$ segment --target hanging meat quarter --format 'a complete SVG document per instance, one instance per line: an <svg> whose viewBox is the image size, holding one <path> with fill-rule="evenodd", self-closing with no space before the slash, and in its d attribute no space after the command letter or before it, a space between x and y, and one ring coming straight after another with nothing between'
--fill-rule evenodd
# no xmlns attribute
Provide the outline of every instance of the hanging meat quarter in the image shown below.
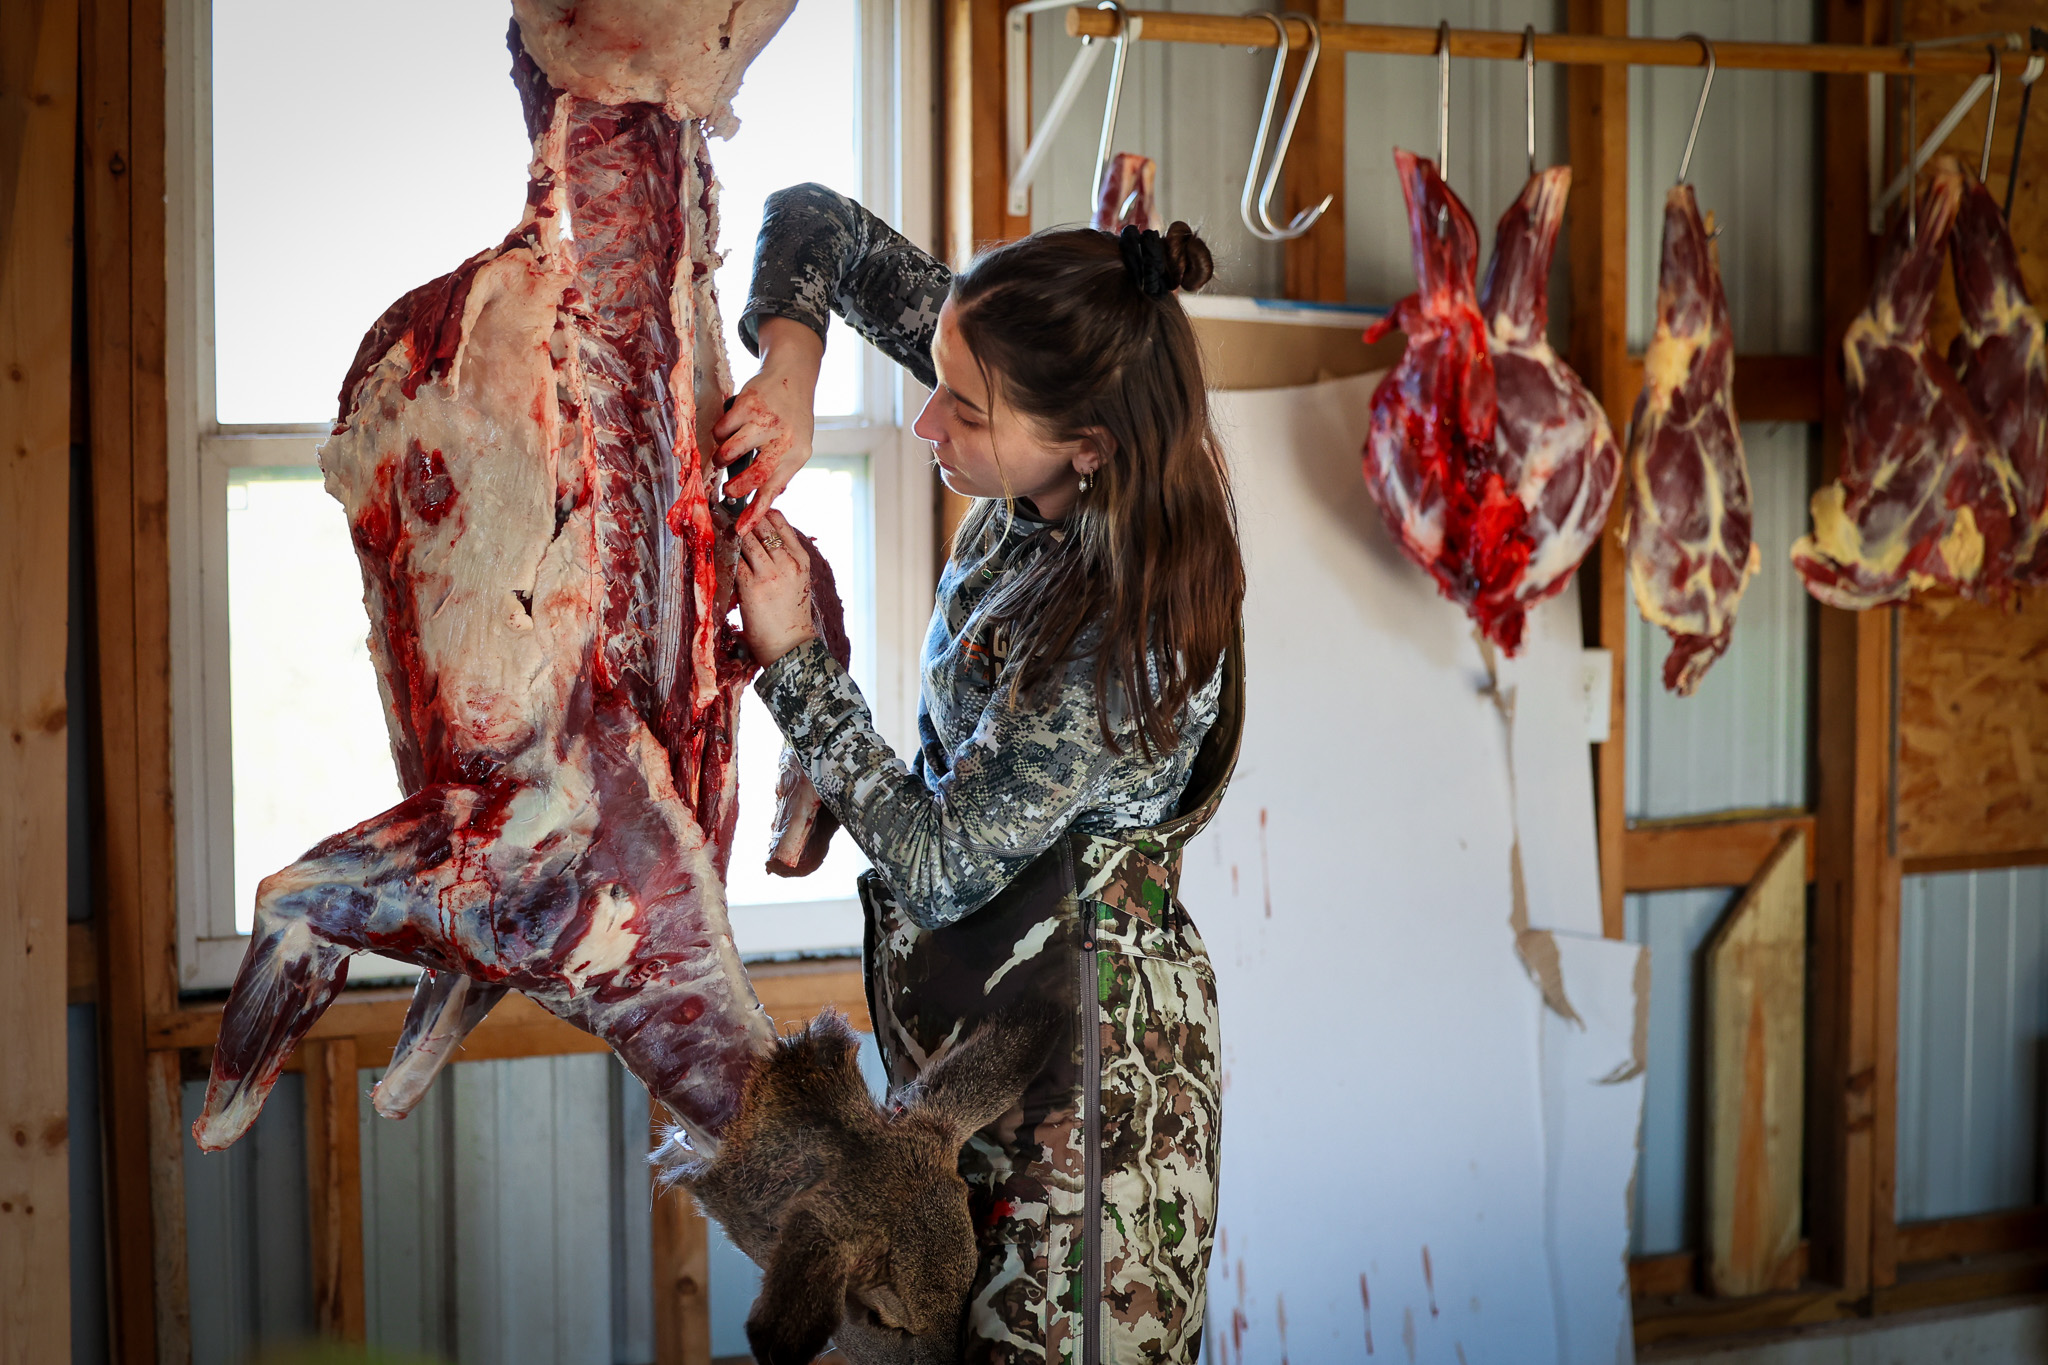
<svg viewBox="0 0 2048 1365"><path fill-rule="evenodd" d="M1963 170L1953 157L1941 159L1924 199L1895 224L1866 307L1844 334L1845 442L1840 478L1812 496L1813 531L1793 546L1792 559L1812 595L1825 604L1851 610L1906 600L1918 591L1941 590L1981 595L2009 582L2015 546L2012 468L1963 384L1927 339L1929 315L1963 196ZM2024 358L2008 356L1988 313L1989 292L1972 289L1964 304L1966 331L1956 350L1985 394L1997 399L2003 372L2017 379L2012 406L2024 410ZM1999 271L1981 262L1966 274L1989 281ZM1972 316L1980 326L1974 351L1968 335Z"/></svg>

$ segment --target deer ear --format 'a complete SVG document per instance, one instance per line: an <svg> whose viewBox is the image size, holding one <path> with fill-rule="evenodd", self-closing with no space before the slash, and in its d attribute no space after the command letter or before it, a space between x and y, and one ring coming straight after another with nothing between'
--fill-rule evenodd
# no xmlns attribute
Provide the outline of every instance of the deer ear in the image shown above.
<svg viewBox="0 0 2048 1365"><path fill-rule="evenodd" d="M887 1327L908 1331L912 1330L910 1313L900 1297L891 1285L879 1284L854 1290L854 1297L874 1311L878 1319Z"/></svg>
<svg viewBox="0 0 2048 1365"><path fill-rule="evenodd" d="M787 1218L765 1271L762 1288L745 1322L750 1348L760 1365L806 1365L824 1351L844 1315L848 1276L846 1250L829 1239L824 1225L811 1210L799 1206Z"/></svg>
<svg viewBox="0 0 2048 1365"><path fill-rule="evenodd" d="M928 1065L901 1097L903 1102L947 1119L962 1140L1006 1114L1018 1101L1063 1032L1063 1012L1043 1001L1017 1005L983 1022L971 1035Z"/></svg>

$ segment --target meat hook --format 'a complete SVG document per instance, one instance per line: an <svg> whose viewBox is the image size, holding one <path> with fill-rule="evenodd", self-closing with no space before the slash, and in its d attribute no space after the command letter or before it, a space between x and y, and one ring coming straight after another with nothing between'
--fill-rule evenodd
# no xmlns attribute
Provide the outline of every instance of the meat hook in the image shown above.
<svg viewBox="0 0 2048 1365"><path fill-rule="evenodd" d="M2035 82L2042 73L2043 58L2040 54L2048 49L2048 30L2034 24L2029 31L2029 45L2033 53L2022 79L2022 92L2008 178L2008 185L2003 207L2003 216L2009 221L2018 177L2017 170Z"/></svg>
<svg viewBox="0 0 2048 1365"><path fill-rule="evenodd" d="M1269 241L1293 240L1305 234L1335 201L1335 193L1326 194L1320 202L1298 211L1284 228L1273 221L1270 204L1278 188L1287 153L1320 52L1320 26L1312 16L1296 12L1249 11L1244 17L1265 19L1275 26L1278 51L1273 65L1240 201L1240 216L1254 237ZM1310 37L1299 76L1279 131L1263 184L1259 185L1259 169L1274 116L1290 46L1287 21L1291 19L1304 23Z"/></svg>
<svg viewBox="0 0 2048 1365"><path fill-rule="evenodd" d="M1535 89L1536 77L1534 47L1535 31L1533 25L1526 25L1522 53L1525 70L1525 104L1526 146L1529 174L1532 179L1537 174Z"/></svg>
<svg viewBox="0 0 2048 1365"><path fill-rule="evenodd" d="M1103 124L1089 190L1092 195L1100 184L1111 153L1111 146L1119 105L1130 41L1138 37L1143 20L1123 13L1118 0L1100 0L1097 9L1110 11L1117 17L1117 31L1113 40L1114 50Z"/></svg>
<svg viewBox="0 0 2048 1365"><path fill-rule="evenodd" d="M1438 106L1437 175L1448 186L1448 139L1450 72L1450 26L1446 20L1439 24L1437 54L1439 83Z"/></svg>
<svg viewBox="0 0 2048 1365"><path fill-rule="evenodd" d="M1990 44L1986 46L1989 53L1991 82L1986 118L1986 127L1980 156L1979 183L1987 180L1990 169L1996 116L2002 81L2001 56L1998 44Z"/></svg>
<svg viewBox="0 0 2048 1365"><path fill-rule="evenodd" d="M1706 74L1699 95L1677 177L1676 184L1683 184L1687 181L1690 163L1717 68L1715 50L1710 40L1698 33L1686 33L1680 37L1699 42L1705 52Z"/></svg>

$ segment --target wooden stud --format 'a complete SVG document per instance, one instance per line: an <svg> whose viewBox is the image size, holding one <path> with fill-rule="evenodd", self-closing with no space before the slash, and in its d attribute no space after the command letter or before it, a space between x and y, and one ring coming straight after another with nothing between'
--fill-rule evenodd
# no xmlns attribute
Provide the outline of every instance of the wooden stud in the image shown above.
<svg viewBox="0 0 2048 1365"><path fill-rule="evenodd" d="M305 1092L310 1236L315 1328L323 1337L358 1344L366 1340L366 1294L364 1260L357 1047L354 1038L339 1038L306 1045Z"/></svg>
<svg viewBox="0 0 2048 1365"><path fill-rule="evenodd" d="M1744 886L1753 881L1786 833L1797 829L1806 835L1805 880L1812 880L1813 817L1801 814L1706 822L1641 822L1626 831L1624 841L1625 888L1631 893L1724 886Z"/></svg>
<svg viewBox="0 0 2048 1365"><path fill-rule="evenodd" d="M1575 181L1568 209L1571 279L1571 361L1606 410L1617 434L1625 432L1635 395L1626 342L1627 304L1628 72L1624 67L1579 67L1570 72L1568 94L1569 145ZM1582 573L1579 590L1591 642L1612 652L1609 740L1596 747L1595 778L1597 831L1602 890L1602 927L1607 937L1622 938L1626 867L1626 641L1628 610L1625 545L1621 533L1624 499L1618 498L1599 547ZM1570 0L1568 25L1574 34L1626 34L1628 25L1627 0Z"/></svg>
<svg viewBox="0 0 2048 1365"><path fill-rule="evenodd" d="M1346 299L1345 164L1346 93L1347 61L1342 53L1326 52L1319 59L1284 171L1283 220L1334 193L1332 204L1304 235L1283 244L1286 298L1342 303ZM1345 0L1314 0L1313 11L1320 26L1341 25L1345 15ZM1286 89L1293 90L1302 57L1290 57Z"/></svg>
<svg viewBox="0 0 2048 1365"><path fill-rule="evenodd" d="M1885 797L1888 785L1890 616L1885 612L1849 613L1822 607L1816 672L1818 773L1808 1125L1808 1228L1815 1273L1852 1295L1863 1296L1874 1285L1873 1230L1878 1219L1889 1225L1892 1120L1889 1099L1897 1041L1879 1026L1885 993L1879 944L1888 863ZM1861 77L1832 77L1823 82L1823 263L1823 434L1825 466L1830 478L1840 463L1844 387L1837 357L1845 328L1865 303L1873 248L1864 228L1868 198L1866 81ZM1881 7L1859 0L1826 0L1826 35L1836 43L1870 43L1880 35Z"/></svg>
<svg viewBox="0 0 2048 1365"><path fill-rule="evenodd" d="M680 1188L664 1190L656 1183L652 1216L654 1310L657 1365L711 1365L708 1224L690 1195ZM663 1128L671 1121L664 1105L653 1104L650 1143L657 1146L664 1138Z"/></svg>
<svg viewBox="0 0 2048 1365"><path fill-rule="evenodd" d="M30 0L0 8L0 642L0 723L7 750L0 762L0 1036L7 1040L0 1052L0 1363L30 1365L70 1359L68 1068L66 1015L67 751L66 670L70 470L72 162L75 155L77 22L74 0Z"/></svg>
<svg viewBox="0 0 2048 1365"><path fill-rule="evenodd" d="M1708 1282L1723 1297L1795 1289L1799 1282L1806 941L1806 833L1796 827L1785 833L1759 873L1716 928L1705 947L1706 1036L1706 1127Z"/></svg>
<svg viewBox="0 0 2048 1365"><path fill-rule="evenodd" d="M185 1242L183 1143L189 1139L183 1120L180 1059L177 1053L149 1054L145 1066L147 1092L149 1225L175 1230L175 1237L160 1237L145 1247L155 1292L150 1304L157 1362L161 1365L189 1365L191 1354L190 1299Z"/></svg>
<svg viewBox="0 0 2048 1365"><path fill-rule="evenodd" d="M1693 1293L1696 1288L1697 1258L1693 1252L1680 1252L1659 1256L1630 1259L1628 1270L1631 1295L1635 1298L1666 1298Z"/></svg>

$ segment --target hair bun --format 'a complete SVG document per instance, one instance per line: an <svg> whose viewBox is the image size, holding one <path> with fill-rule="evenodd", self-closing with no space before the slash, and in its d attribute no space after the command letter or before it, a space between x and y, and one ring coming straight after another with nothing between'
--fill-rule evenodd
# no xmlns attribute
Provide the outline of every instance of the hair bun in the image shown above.
<svg viewBox="0 0 2048 1365"><path fill-rule="evenodd" d="M1186 222L1175 220L1165 233L1165 248L1169 266L1169 276L1177 281L1177 288L1186 292L1198 291L1214 277L1214 262L1209 248Z"/></svg>

